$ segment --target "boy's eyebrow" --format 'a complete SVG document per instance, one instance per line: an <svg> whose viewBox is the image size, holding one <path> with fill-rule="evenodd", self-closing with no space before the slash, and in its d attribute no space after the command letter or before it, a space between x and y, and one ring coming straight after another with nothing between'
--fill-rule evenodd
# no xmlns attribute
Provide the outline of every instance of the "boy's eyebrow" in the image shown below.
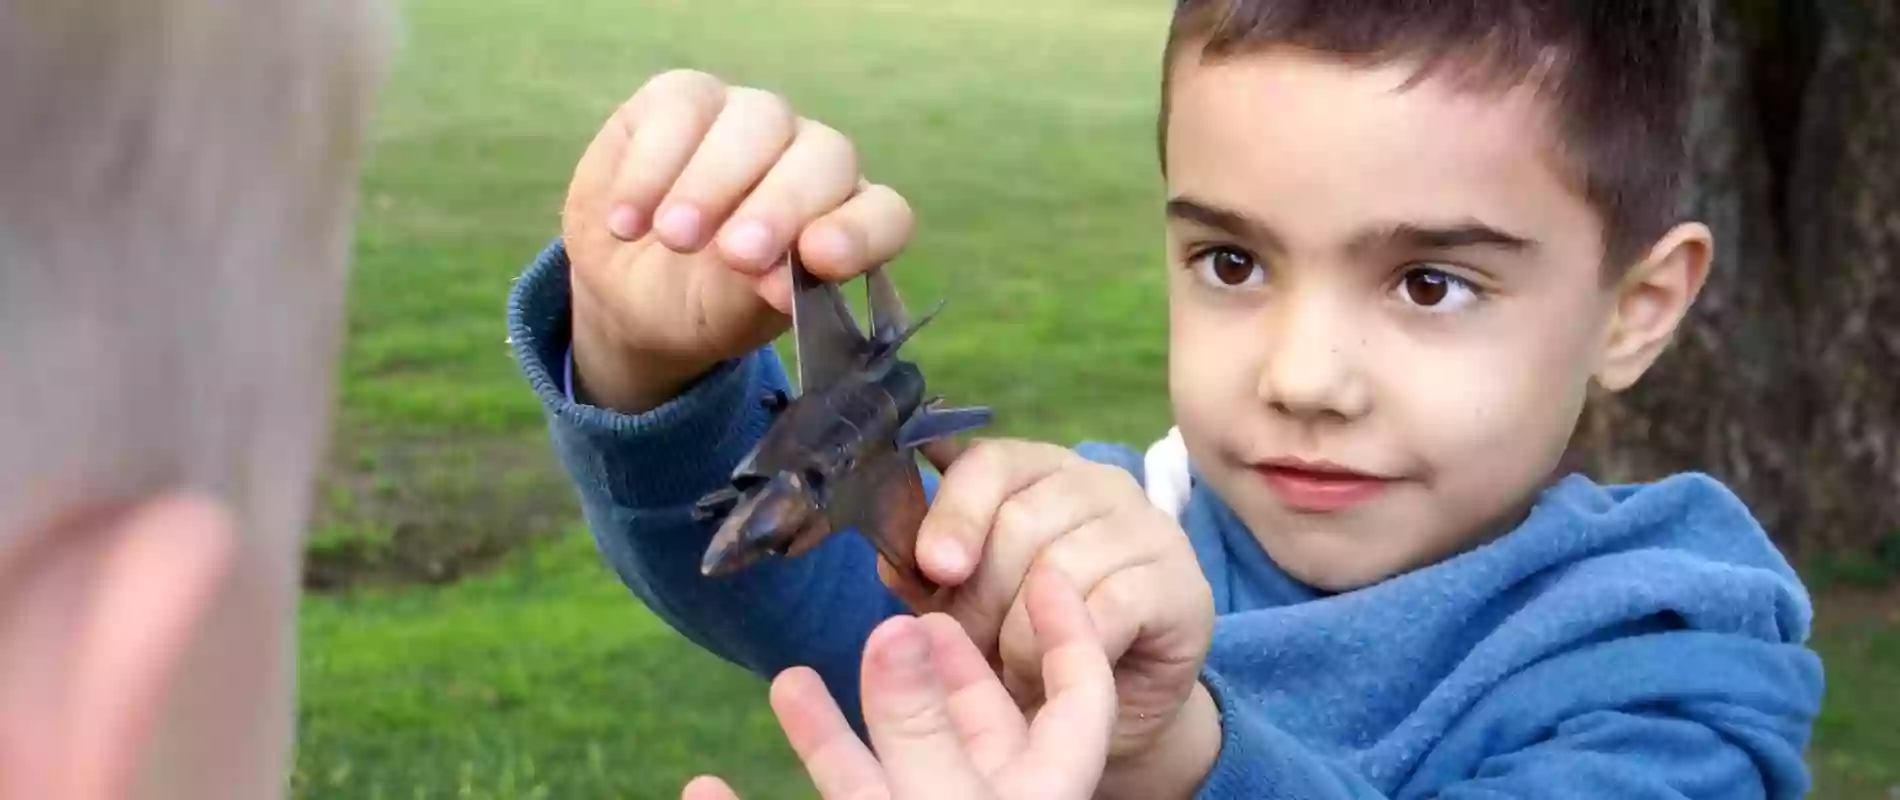
<svg viewBox="0 0 1900 800"><path fill-rule="evenodd" d="M1362 234L1354 239L1350 249L1356 252L1365 252L1386 248L1440 251L1471 247L1494 247L1517 253L1536 248L1536 242L1528 238L1506 232L1495 227L1478 221L1463 221L1456 223L1439 225L1414 222L1398 223Z"/></svg>
<svg viewBox="0 0 1900 800"><path fill-rule="evenodd" d="M1475 220L1444 224L1417 222L1402 222L1381 227L1355 237L1349 248L1356 253L1385 249L1442 251L1471 247L1491 247L1517 252L1534 249L1538 244L1533 240ZM1266 223L1249 215L1186 196L1170 199L1167 205L1167 216L1223 231L1231 235L1260 243L1275 252L1284 252L1282 241Z"/></svg>
<svg viewBox="0 0 1900 800"><path fill-rule="evenodd" d="M1282 241L1267 224L1244 213L1219 207L1210 203L1183 196L1170 199L1166 208L1168 218L1183 220L1222 231L1236 237L1256 242L1275 252L1284 252Z"/></svg>

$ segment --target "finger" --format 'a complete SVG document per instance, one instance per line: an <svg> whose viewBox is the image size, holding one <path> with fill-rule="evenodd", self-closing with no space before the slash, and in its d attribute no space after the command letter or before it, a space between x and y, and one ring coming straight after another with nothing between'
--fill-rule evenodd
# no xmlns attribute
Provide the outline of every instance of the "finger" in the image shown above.
<svg viewBox="0 0 1900 800"><path fill-rule="evenodd" d="M728 88L718 78L696 71L676 70L655 77L618 110L597 141L610 143L606 150L614 150L612 142L625 142L611 163L615 173L606 200L607 225L616 237L631 242L649 233L657 204L683 171L725 105Z"/></svg>
<svg viewBox="0 0 1900 800"><path fill-rule="evenodd" d="M944 438L924 443L918 449L926 459L941 475L948 472L952 464L968 450L969 446L966 442L953 438Z"/></svg>
<svg viewBox="0 0 1900 800"><path fill-rule="evenodd" d="M699 776L685 786L682 792L681 800L741 800L736 792L722 780L714 776Z"/></svg>
<svg viewBox="0 0 1900 800"><path fill-rule="evenodd" d="M729 90L723 108L674 184L659 205L653 224L660 241L675 252L690 253L701 250L755 185L777 164L795 138L797 119L787 102L777 96L757 89L737 88Z"/></svg>
<svg viewBox="0 0 1900 800"><path fill-rule="evenodd" d="M886 795L883 772L876 759L852 730L817 674L808 668L798 667L782 672L771 686L770 702L791 747L803 764L815 787L823 797L870 797Z"/></svg>
<svg viewBox="0 0 1900 800"><path fill-rule="evenodd" d="M795 137L780 157L723 224L718 236L719 245L728 262L752 274L765 273L791 245L794 239L815 220L838 209L858 191L860 184L858 154L852 142L838 131L813 121L800 119L795 121ZM820 240L832 250L850 244Z"/></svg>
<svg viewBox="0 0 1900 800"><path fill-rule="evenodd" d="M823 280L838 282L856 277L875 265L890 261L906 246L914 230L915 220L907 201L887 187L861 183L860 192L837 210L806 227L796 244L807 268ZM781 259L759 283L758 292L767 303L784 314L791 314L791 277L787 261ZM922 449L928 455L952 444L948 439L925 444ZM947 463L946 459L932 463L942 472Z"/></svg>
<svg viewBox="0 0 1900 800"><path fill-rule="evenodd" d="M780 313L788 316L792 314L792 278L789 268L789 261L782 258L759 282L757 291L760 297Z"/></svg>
<svg viewBox="0 0 1900 800"><path fill-rule="evenodd" d="M947 691L933 666L932 641L917 618L895 616L878 625L866 642L863 665L863 705L867 729L894 798L976 798L985 794L985 783L964 748L949 712Z"/></svg>
<svg viewBox="0 0 1900 800"><path fill-rule="evenodd" d="M908 575L902 574L881 555L876 560L878 576L883 584L901 601L914 612L920 614L938 610L935 594L918 583Z"/></svg>
<svg viewBox="0 0 1900 800"><path fill-rule="evenodd" d="M949 714L977 770L984 775L992 775L1021 749L1027 738L1027 725L1017 705L998 682L988 663L956 622L944 614L930 614L919 619L930 638L935 656L934 662L948 693Z"/></svg>
<svg viewBox="0 0 1900 800"><path fill-rule="evenodd" d="M872 267L893 260L909 244L915 228L915 215L907 200L889 186L866 183L846 202L815 220L805 227L798 241L799 252L806 266L818 277L829 282L842 282L856 277Z"/></svg>
<svg viewBox="0 0 1900 800"><path fill-rule="evenodd" d="M1170 723L1197 683L1212 633L1212 598L1204 580L1196 580L1198 565L1180 566L1160 562L1111 575L1088 594L1086 601L1093 620L1115 620L1114 626L1099 628L1104 648L1114 663L1120 719L1110 751L1116 753L1152 740L1155 731Z"/></svg>
<svg viewBox="0 0 1900 800"><path fill-rule="evenodd" d="M1092 491L1100 498L1098 508L1112 509L1092 515L1032 554L1034 567L1056 567L1090 602L1095 626L1109 648L1110 661L1119 660L1133 634L1124 629L1140 619L1123 619L1142 610L1106 604L1098 609L1094 596L1105 580L1126 572L1137 572L1162 562L1171 552L1169 536L1185 536L1176 530L1158 527L1167 523L1147 505L1122 506L1120 511L1112 510L1115 502L1102 494L1115 491L1096 482L1085 488L1051 479L1017 496L1031 503L1030 493L1045 491L1078 495ZM1014 599L1002 627L1005 655L1013 642L1029 675L1038 672L1025 585ZM1116 469L1120 476L1101 476L1101 480L1114 481L1127 474ZM1092 478L1079 476L1074 483L1090 482Z"/></svg>
<svg viewBox="0 0 1900 800"><path fill-rule="evenodd" d="M1156 584L1154 567L1167 555L1162 542L1134 527L1147 522L1121 514L1093 518L1049 543L1033 556L1032 566L1023 571L1054 567L1086 598L1093 623L1113 663L1120 659L1144 625L1163 612L1157 607L1172 597L1172 587ZM1004 670L1005 683L1020 703L1036 701L1040 694L1041 651L1029 611L1029 588L1026 583L1012 602L1000 630L998 650ZM1139 591L1129 592L1122 587L1133 587Z"/></svg>
<svg viewBox="0 0 1900 800"><path fill-rule="evenodd" d="M1059 470L1077 458L1071 451L1054 445L1010 440L981 440L964 453L945 474L917 535L917 555L919 566L926 576L943 586L959 586L971 576L986 545L997 511L1010 496ZM1000 623L1000 607L995 622Z"/></svg>
<svg viewBox="0 0 1900 800"><path fill-rule="evenodd" d="M1007 614L1020 592L1031 564L1046 546L1112 510L1112 497L1102 492L1098 470L1059 449L1061 467L1039 475L1036 480L997 501L983 500L992 511L981 546L982 557L974 573L953 595L947 612L962 622L986 653L993 651ZM967 471L984 466L975 448L955 464L946 478L930 513L936 513L951 490L966 485L954 483L963 475L980 480L984 474ZM1016 488L1000 482L977 486L978 492L998 486ZM920 559L926 551L926 539L919 533ZM1056 454L1048 455L1050 463L1058 462ZM1036 474L1024 468L1018 475Z"/></svg>
<svg viewBox="0 0 1900 800"><path fill-rule="evenodd" d="M1039 568L1029 579L1030 612L1039 639L1047 644L1042 678L1050 693L1030 727L1028 748L1022 762L1029 769L1045 774L1060 787L1057 796L1090 797L1104 768L1116 715L1117 699L1111 666L1080 595L1056 570Z"/></svg>

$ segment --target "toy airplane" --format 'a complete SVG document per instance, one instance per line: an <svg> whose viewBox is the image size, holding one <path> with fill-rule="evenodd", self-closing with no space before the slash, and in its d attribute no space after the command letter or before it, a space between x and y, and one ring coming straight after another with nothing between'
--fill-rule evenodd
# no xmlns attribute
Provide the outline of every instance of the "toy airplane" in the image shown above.
<svg viewBox="0 0 1900 800"><path fill-rule="evenodd" d="M795 557L811 550L834 533L855 528L900 572L929 587L914 563L915 538L927 507L915 454L917 446L986 426L992 418L989 408L944 408L940 397L926 397L924 376L915 364L897 358L897 349L941 311L942 303L913 325L884 268L872 268L865 276L872 326L867 338L838 289L807 272L795 252L790 257L800 394L795 399L779 394L764 401L775 416L765 436L735 468L729 486L705 495L694 508L701 521L726 514L703 557L701 572L708 577L732 573L769 556Z"/></svg>

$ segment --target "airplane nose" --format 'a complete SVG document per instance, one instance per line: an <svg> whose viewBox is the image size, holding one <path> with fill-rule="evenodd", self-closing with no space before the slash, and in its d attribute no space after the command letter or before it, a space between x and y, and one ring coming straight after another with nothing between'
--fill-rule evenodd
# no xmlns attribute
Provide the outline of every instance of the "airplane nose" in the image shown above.
<svg viewBox="0 0 1900 800"><path fill-rule="evenodd" d="M712 540L702 559L701 573L709 577L730 573L756 562L766 555L781 552L791 544L794 537L807 523L813 510L809 496L802 482L790 473L782 473L746 497L734 508Z"/></svg>

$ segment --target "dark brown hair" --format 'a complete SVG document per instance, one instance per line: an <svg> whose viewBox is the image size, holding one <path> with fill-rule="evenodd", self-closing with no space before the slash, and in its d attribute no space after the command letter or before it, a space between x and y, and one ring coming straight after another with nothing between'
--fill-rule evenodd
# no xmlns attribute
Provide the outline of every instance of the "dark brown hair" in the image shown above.
<svg viewBox="0 0 1900 800"><path fill-rule="evenodd" d="M1630 263L1677 221L1679 192L1687 162L1687 133L1704 33L1703 5L1695 0L1197 0L1180 0L1176 7L1165 56L1158 138L1165 171L1169 76L1182 50L1197 44L1205 62L1282 44L1327 54L1352 64L1371 65L1414 59L1420 66L1413 80L1444 76L1495 89L1531 82L1550 100L1559 146L1584 195L1603 218L1606 262L1620 268Z"/></svg>

